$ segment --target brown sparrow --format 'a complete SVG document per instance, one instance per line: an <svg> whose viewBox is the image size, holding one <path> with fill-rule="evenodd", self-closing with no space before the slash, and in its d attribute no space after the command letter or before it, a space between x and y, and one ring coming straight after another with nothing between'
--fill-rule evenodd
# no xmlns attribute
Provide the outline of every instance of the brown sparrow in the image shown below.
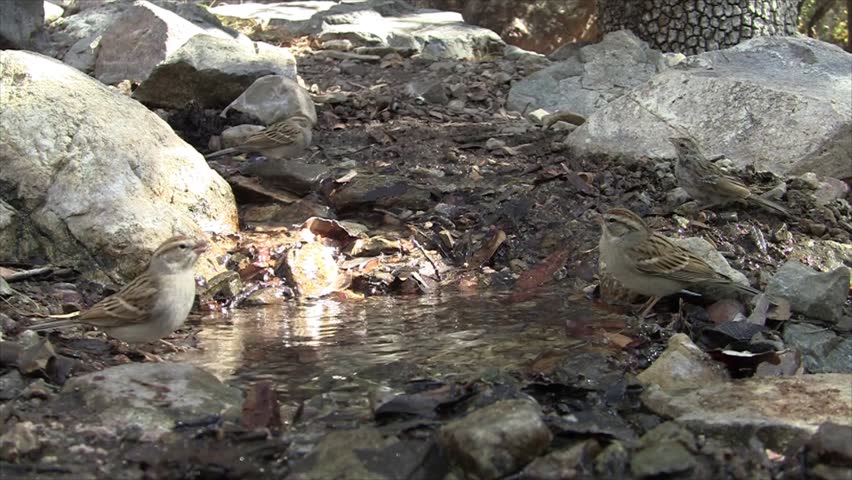
<svg viewBox="0 0 852 480"><path fill-rule="evenodd" d="M295 157L302 153L310 144L312 140L312 121L304 115L298 114L285 120L275 123L260 131L249 136L241 145L217 151L205 156L207 159L231 153L259 152L268 158L278 159Z"/></svg>
<svg viewBox="0 0 852 480"><path fill-rule="evenodd" d="M207 241L180 236L175 236L166 241L154 252L146 270L119 291L104 299L74 318L43 323L28 328L38 331L80 324L86 324L98 327L112 337L125 342L138 344L156 341L170 334L184 323L192 307L196 289L193 268L200 255L207 247Z"/></svg>
<svg viewBox="0 0 852 480"><path fill-rule="evenodd" d="M673 294L693 285L709 284L724 285L753 295L759 292L753 288L739 284L717 272L703 260L691 252L677 245L667 238L652 231L639 216L629 210L621 208L615 208L608 211L598 219L602 230L599 246L600 257L608 273L626 288L651 298L640 312L640 318L644 316L656 303L662 297Z"/></svg>
<svg viewBox="0 0 852 480"><path fill-rule="evenodd" d="M769 200L753 194L747 186L739 180L727 174L703 155L698 146L692 139L684 137L671 137L670 141L675 147L677 154L677 162L675 168L675 173L678 183L689 195L702 204L702 209L735 201L744 201L753 203L767 210L787 216L789 212L781 206Z"/></svg>

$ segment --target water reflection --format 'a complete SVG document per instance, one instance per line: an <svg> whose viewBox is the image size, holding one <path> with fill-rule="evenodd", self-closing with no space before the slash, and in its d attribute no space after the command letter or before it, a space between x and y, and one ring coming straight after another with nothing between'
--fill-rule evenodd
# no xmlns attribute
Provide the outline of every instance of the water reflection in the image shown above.
<svg viewBox="0 0 852 480"><path fill-rule="evenodd" d="M302 302L292 301L282 306L241 309L228 316L212 315L201 320L204 327L198 335L202 350L185 353L180 359L206 368L224 380L246 383L260 379L273 379L283 398L300 400L316 393L354 382L391 383L392 377L407 366L424 375L439 377L447 375L476 373L485 368L519 368L544 350L567 348L578 341L566 337L564 326L567 319L599 319L605 315L586 304L569 302L562 292L555 291L528 302L508 305L496 296L375 297L357 301L318 300Z"/></svg>

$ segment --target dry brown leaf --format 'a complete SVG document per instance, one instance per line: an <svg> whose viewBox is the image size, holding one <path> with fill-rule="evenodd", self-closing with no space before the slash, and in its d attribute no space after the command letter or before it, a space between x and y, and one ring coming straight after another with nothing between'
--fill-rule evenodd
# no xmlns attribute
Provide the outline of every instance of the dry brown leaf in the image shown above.
<svg viewBox="0 0 852 480"><path fill-rule="evenodd" d="M492 257L497 250L505 241L507 237L503 230L498 229L492 236L488 243L475 252L473 253L468 264L476 268L479 268L485 265Z"/></svg>

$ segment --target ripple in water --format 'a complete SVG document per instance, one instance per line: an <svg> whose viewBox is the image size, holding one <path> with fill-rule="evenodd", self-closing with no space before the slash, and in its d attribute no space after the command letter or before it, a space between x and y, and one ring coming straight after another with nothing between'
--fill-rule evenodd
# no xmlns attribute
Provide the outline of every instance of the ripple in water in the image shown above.
<svg viewBox="0 0 852 480"><path fill-rule="evenodd" d="M361 301L340 302L335 300L293 301L280 306L239 309L227 316L213 315L201 319L203 327L198 334L201 350L184 353L180 359L203 367L226 381L245 384L262 379L273 380L283 400L298 400L354 382L390 384L395 374L409 376L412 369L422 376L442 377L475 373L487 368L519 368L544 350L566 348L578 342L565 336L564 320L581 318L598 319L607 315L582 303L571 303L562 292L555 291L527 302L506 305L499 297L451 295L423 297L371 297Z"/></svg>

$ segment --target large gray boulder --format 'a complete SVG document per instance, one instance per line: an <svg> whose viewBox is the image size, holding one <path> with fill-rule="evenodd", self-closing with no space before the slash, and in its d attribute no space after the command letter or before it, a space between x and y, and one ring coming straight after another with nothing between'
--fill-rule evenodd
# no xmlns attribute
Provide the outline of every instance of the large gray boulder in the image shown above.
<svg viewBox="0 0 852 480"><path fill-rule="evenodd" d="M568 137L567 143L579 153L603 153L633 159L645 157L674 158L674 149L666 137L689 135L695 138L706 153L724 153L739 167L749 164L781 175L796 174L812 171L819 175L843 178L852 177L852 55L833 45L803 37L759 37L725 50L705 53L689 58L675 68L665 71L598 111Z"/></svg>
<svg viewBox="0 0 852 480"><path fill-rule="evenodd" d="M520 112L530 112L540 108L552 112L568 110L587 117L635 87L641 85L667 66L666 57L660 52L651 48L643 41L628 31L618 31L606 35L600 42L577 49L565 59L539 71L512 86L507 101L508 108Z"/></svg>
<svg viewBox="0 0 852 480"><path fill-rule="evenodd" d="M37 33L42 29L45 16L44 3L39 0L1 0L0 5L0 49L7 48L32 48L35 42Z"/></svg>
<svg viewBox="0 0 852 480"><path fill-rule="evenodd" d="M45 56L21 51L0 51L0 91L4 92L0 112L0 210L0 241L14 240L0 245L0 262L27 262L39 257L58 265L71 265L92 276L124 280L140 273L149 255L163 240L176 233L202 235L206 232L234 232L237 228L237 215L233 195L227 183L208 167L202 156L174 133L163 120L135 101L73 69Z"/></svg>
<svg viewBox="0 0 852 480"><path fill-rule="evenodd" d="M49 26L49 44L43 52L87 73L93 72L102 36L110 26L128 10L136 6L136 0L117 0L106 2L99 0L75 0L69 8L74 13L55 20ZM150 0L150 3L169 11L198 27L205 33L213 35L224 31L236 39L239 35L222 25L218 18L207 11L203 6L192 3L179 2L170 0Z"/></svg>
<svg viewBox="0 0 852 480"><path fill-rule="evenodd" d="M179 49L194 36L204 33L226 39L232 39L230 35L216 28L203 28L168 10L143 0L137 2L109 24L100 41L100 50L97 56L94 73L95 77L107 84L114 84L126 79L137 82L145 80L155 67Z"/></svg>
<svg viewBox="0 0 852 480"><path fill-rule="evenodd" d="M269 75L279 75L292 79L296 78L296 59L289 50L261 42L242 42L232 39L224 39L204 34L194 36L179 49L156 67L133 93L132 97L149 106L168 108L181 108L193 101L202 108L223 108L235 99L258 78Z"/></svg>

